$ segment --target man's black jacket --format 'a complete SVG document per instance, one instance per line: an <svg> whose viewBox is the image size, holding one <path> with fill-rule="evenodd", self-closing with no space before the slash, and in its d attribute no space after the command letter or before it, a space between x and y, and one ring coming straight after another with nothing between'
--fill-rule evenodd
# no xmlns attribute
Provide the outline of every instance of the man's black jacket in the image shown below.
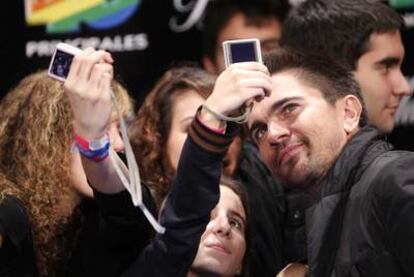
<svg viewBox="0 0 414 277"><path fill-rule="evenodd" d="M393 151L392 146L384 141L374 128L366 127L359 132L346 146L335 163L321 184L321 200L314 206L307 211L308 260L312 276L414 276L414 153L402 151Z"/></svg>

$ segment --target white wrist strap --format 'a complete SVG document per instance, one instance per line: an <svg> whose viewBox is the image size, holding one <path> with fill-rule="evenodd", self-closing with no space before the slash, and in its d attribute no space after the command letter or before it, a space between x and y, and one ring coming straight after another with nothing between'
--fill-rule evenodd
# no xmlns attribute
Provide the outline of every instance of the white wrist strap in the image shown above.
<svg viewBox="0 0 414 277"><path fill-rule="evenodd" d="M142 193L140 176L138 167L131 145L129 141L125 122L121 113L119 104L113 92L111 90L111 96L119 119L120 125L120 129L125 149L127 164L129 178L127 178L123 172L120 167L113 151L110 151L110 157L113 165L122 183L126 190L130 193L134 206L138 206L142 211L147 219L153 227L158 233L165 233L165 228L161 226L149 211L144 204L142 200Z"/></svg>
<svg viewBox="0 0 414 277"><path fill-rule="evenodd" d="M250 106L245 107L245 110L243 114L239 116L235 117L231 117L218 113L214 111L205 104L202 104L203 109L204 109L210 113L219 120L231 122L234 122L240 124L246 123L251 111L252 107Z"/></svg>

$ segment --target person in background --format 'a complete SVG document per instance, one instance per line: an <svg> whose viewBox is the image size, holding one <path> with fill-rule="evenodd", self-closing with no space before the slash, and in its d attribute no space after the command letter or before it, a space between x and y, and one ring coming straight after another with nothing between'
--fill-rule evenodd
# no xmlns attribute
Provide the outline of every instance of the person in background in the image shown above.
<svg viewBox="0 0 414 277"><path fill-rule="evenodd" d="M202 63L204 67L208 72L219 75L225 68L222 46L223 41L227 40L238 39L258 38L260 40L263 53L278 47L279 39L282 32L282 23L288 11L289 7L287 1L281 0L272 1L262 0L257 1L241 0L219 0L215 1L211 1L207 7L205 14L203 37L203 52Z"/></svg>
<svg viewBox="0 0 414 277"><path fill-rule="evenodd" d="M281 42L285 46L302 51L327 55L345 64L351 70L359 85L367 108L369 122L375 126L384 133L388 134L392 132L395 126L395 116L403 97L410 95L410 86L401 71L401 65L404 59L405 51L401 38L401 31L404 26L404 20L398 13L379 1L353 0L316 0L314 1L306 1L291 11L285 22Z"/></svg>
<svg viewBox="0 0 414 277"><path fill-rule="evenodd" d="M131 124L129 128L129 135L132 147L138 163L140 166L140 173L144 182L149 186L156 200L158 208L169 192L172 180L176 172L182 147L187 136L189 126L193 119L198 108L212 92L216 77L196 67L183 66L172 68L164 73L146 97L143 104L138 111L136 117Z"/></svg>

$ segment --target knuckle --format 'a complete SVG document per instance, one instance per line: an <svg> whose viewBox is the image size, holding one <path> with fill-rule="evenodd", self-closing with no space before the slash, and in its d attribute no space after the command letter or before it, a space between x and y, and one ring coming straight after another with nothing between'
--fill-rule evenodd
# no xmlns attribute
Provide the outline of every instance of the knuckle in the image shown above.
<svg viewBox="0 0 414 277"><path fill-rule="evenodd" d="M92 71L93 69L94 73L99 73L103 71L103 69L104 69L102 64L96 64L94 65Z"/></svg>
<svg viewBox="0 0 414 277"><path fill-rule="evenodd" d="M83 55L82 54L79 54L75 55L73 59L73 63L80 63L82 59Z"/></svg>
<svg viewBox="0 0 414 277"><path fill-rule="evenodd" d="M235 76L235 80L234 81L238 87L242 87L244 84L244 78L243 78L239 76Z"/></svg>
<svg viewBox="0 0 414 277"><path fill-rule="evenodd" d="M90 52L94 52L97 50L93 47L88 47L84 50Z"/></svg>
<svg viewBox="0 0 414 277"><path fill-rule="evenodd" d="M230 74L235 75L237 75L238 69L234 64L230 66L229 69Z"/></svg>

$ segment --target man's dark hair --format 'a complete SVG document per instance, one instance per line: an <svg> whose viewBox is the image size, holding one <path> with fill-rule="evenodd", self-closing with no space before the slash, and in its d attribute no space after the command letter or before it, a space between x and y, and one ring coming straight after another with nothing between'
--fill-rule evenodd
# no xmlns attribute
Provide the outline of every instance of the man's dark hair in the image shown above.
<svg viewBox="0 0 414 277"><path fill-rule="evenodd" d="M289 5L286 0L216 0L214 1L210 1L205 13L203 39L203 54L213 60L215 59L218 36L221 31L233 17L236 13L241 12L246 17L248 25L257 26L261 26L265 20L277 18L281 24L288 13Z"/></svg>
<svg viewBox="0 0 414 277"><path fill-rule="evenodd" d="M300 81L309 86L318 89L328 103L333 104L339 99L351 94L356 96L362 104L362 110L359 125L361 127L366 125L367 120L365 108L360 89L351 72L347 67L326 56L321 56L314 54L306 54L293 50L285 48L280 49L270 52L264 56L264 64L268 67L270 74L274 74L287 71L292 72Z"/></svg>
<svg viewBox="0 0 414 277"><path fill-rule="evenodd" d="M369 41L371 34L376 33L380 34L400 30L404 25L402 17L396 12L384 4L377 1L359 0L308 0L291 11L284 22L282 35L280 43L287 47L307 52L314 52L329 55L333 58L340 61L354 70L356 69L357 61L363 54L369 50Z"/></svg>

